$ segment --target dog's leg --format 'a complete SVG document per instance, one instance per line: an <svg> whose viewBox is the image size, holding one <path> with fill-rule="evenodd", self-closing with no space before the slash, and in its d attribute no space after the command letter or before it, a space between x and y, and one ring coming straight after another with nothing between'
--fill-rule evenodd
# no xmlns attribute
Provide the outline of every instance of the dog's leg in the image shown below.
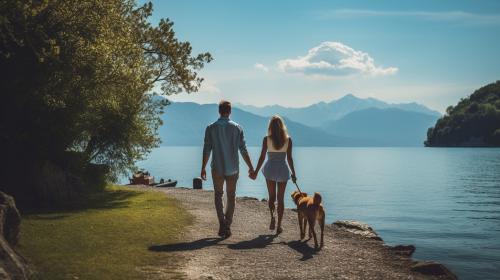
<svg viewBox="0 0 500 280"><path fill-rule="evenodd" d="M325 219L325 215L324 211L321 211L321 216L319 221L321 232L320 248L322 248L324 244L324 239L323 241L324 235L324 231Z"/></svg>
<svg viewBox="0 0 500 280"><path fill-rule="evenodd" d="M305 237L307 225L307 220L305 216L303 214L302 216L303 224L302 235L302 239L306 238Z"/></svg>
<svg viewBox="0 0 500 280"><path fill-rule="evenodd" d="M308 217L309 225L309 230L308 232L309 236L308 236L310 240L312 238L312 234L314 229L314 223L311 223L309 218Z"/></svg>
<svg viewBox="0 0 500 280"><path fill-rule="evenodd" d="M298 217L300 233L300 239L302 240L304 237L305 236L305 232L303 230L303 216L299 210L298 213Z"/></svg>
<svg viewBox="0 0 500 280"><path fill-rule="evenodd" d="M314 229L315 225L315 217L308 217L309 226L310 230L310 235L312 232L312 235L314 239L315 249L319 248L318 247L317 237Z"/></svg>

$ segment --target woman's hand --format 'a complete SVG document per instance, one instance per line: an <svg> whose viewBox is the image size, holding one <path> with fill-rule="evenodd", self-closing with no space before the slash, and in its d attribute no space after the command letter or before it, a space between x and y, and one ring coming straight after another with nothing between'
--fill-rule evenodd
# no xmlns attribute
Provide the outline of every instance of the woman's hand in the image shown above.
<svg viewBox="0 0 500 280"><path fill-rule="evenodd" d="M296 183L297 179L294 173L293 175L292 173L291 178L293 183Z"/></svg>

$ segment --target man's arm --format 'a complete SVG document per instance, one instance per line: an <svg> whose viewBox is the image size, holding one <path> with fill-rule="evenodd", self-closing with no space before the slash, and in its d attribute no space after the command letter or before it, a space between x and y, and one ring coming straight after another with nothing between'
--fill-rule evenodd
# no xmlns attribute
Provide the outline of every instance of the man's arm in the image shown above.
<svg viewBox="0 0 500 280"><path fill-rule="evenodd" d="M246 142L244 136L243 130L240 126L240 136L239 149L242 156L249 169L249 174L253 172L254 170L246 145Z"/></svg>
<svg viewBox="0 0 500 280"><path fill-rule="evenodd" d="M204 180L206 180L206 166L208 162L212 149L212 145L209 133L209 127L207 127L205 131L204 144L203 149L202 164L200 177Z"/></svg>
<svg viewBox="0 0 500 280"><path fill-rule="evenodd" d="M249 169L249 174L253 172L254 172L254 170L250 157L248 153L244 153L246 154L242 154L242 156Z"/></svg>
<svg viewBox="0 0 500 280"><path fill-rule="evenodd" d="M206 180L207 176L206 178L206 165L209 159L210 154L203 154L202 163L201 173L200 175L202 179L202 180Z"/></svg>

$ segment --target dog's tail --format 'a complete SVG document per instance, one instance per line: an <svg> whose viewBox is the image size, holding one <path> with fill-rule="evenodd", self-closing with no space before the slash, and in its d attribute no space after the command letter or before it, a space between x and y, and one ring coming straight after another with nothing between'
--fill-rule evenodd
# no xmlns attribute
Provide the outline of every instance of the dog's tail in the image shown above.
<svg viewBox="0 0 500 280"><path fill-rule="evenodd" d="M322 198L320 194L316 192L317 193L314 193L313 199L313 203L314 205L318 205L321 204L322 200Z"/></svg>

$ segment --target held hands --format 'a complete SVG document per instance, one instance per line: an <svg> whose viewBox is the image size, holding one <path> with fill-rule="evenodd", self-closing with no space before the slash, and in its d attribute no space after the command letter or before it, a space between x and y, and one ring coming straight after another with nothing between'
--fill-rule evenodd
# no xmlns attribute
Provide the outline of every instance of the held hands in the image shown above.
<svg viewBox="0 0 500 280"><path fill-rule="evenodd" d="M257 174L257 171L253 170L249 170L249 178L252 178L250 179L255 180L257 176L258 172Z"/></svg>

